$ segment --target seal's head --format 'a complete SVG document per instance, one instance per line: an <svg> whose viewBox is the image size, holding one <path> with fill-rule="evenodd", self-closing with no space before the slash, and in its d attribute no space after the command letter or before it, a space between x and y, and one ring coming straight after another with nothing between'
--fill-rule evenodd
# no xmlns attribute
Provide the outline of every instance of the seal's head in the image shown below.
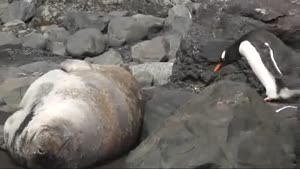
<svg viewBox="0 0 300 169"><path fill-rule="evenodd" d="M66 167L66 159L68 159L67 154L71 154L69 152L72 140L72 137L66 133L66 131L60 127L55 127L45 126L31 135L26 138L26 136L23 137L24 143L22 148L24 157L25 157L26 165L29 168L57 168Z"/></svg>

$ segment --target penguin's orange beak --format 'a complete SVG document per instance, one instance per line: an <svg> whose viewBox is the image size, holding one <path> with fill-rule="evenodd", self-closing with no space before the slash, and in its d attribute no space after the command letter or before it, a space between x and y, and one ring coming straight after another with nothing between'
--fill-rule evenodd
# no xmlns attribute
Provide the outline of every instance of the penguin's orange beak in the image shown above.
<svg viewBox="0 0 300 169"><path fill-rule="evenodd" d="M222 63L219 63L215 66L214 71L215 72L216 72L220 70L222 66Z"/></svg>

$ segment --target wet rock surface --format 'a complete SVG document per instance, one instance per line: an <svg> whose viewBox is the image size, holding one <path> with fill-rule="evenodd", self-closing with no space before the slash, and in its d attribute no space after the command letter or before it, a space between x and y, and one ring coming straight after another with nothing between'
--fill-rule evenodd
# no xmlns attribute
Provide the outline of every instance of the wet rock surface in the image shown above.
<svg viewBox="0 0 300 169"><path fill-rule="evenodd" d="M246 1L234 0L110 0L103 1L93 0L82 1L52 0L20 0L10 1L2 0L0 4L0 121L3 125L7 117L17 109L18 104L26 90L33 81L47 71L58 68L60 62L67 58L81 59L93 63L127 65L144 89L146 104L143 128L140 139L132 151L104 164L95 166L95 168L136 168L143 167L152 168L156 167L165 168L179 167L186 168L233 168L241 167L252 168L260 167L267 168L296 168L300 163L298 108L298 103L266 103L262 101L265 90L253 73L244 59L224 67L220 72L214 74L213 69L223 50L249 31L260 28L265 29L275 34L292 50L300 53L300 2L293 0L250 0ZM0 168L21 168L13 163L5 152L0 151Z"/></svg>

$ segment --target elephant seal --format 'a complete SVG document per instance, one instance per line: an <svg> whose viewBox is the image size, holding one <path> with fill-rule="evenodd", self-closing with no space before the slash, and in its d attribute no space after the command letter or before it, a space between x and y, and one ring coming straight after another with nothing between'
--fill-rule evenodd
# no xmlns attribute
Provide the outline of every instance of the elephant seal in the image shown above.
<svg viewBox="0 0 300 169"><path fill-rule="evenodd" d="M134 77L125 69L120 66L114 65L102 65L90 64L81 60L68 59L61 63L61 69L51 70L43 75L31 84L25 93L20 103L18 111L12 114L6 121L4 125L4 148L17 163L28 168L83 168L91 166L102 161L115 158L130 150L136 143L139 135L143 117L143 110L144 104L142 90Z"/></svg>

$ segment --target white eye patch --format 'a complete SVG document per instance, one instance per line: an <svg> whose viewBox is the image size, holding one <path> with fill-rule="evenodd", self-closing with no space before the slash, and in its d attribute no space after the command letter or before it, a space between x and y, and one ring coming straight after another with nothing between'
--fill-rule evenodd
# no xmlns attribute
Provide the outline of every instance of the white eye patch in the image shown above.
<svg viewBox="0 0 300 169"><path fill-rule="evenodd" d="M221 55L221 58L224 62L225 58L226 51L224 50Z"/></svg>

